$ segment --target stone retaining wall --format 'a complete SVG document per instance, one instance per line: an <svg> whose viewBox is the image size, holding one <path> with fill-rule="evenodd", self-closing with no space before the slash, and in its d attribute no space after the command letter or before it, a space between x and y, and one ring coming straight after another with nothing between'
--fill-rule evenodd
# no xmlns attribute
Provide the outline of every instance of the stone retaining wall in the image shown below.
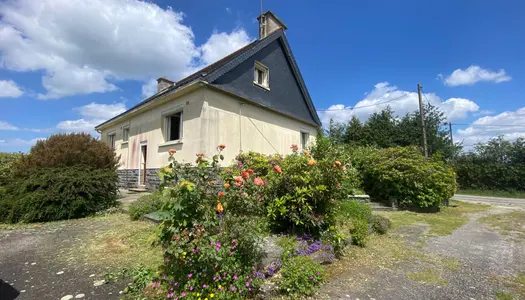
<svg viewBox="0 0 525 300"><path fill-rule="evenodd" d="M119 187L124 188L134 188L138 187L139 175L139 169L118 169L117 172L119 180ZM151 190L156 189L160 184L160 180L157 175L160 169L157 168L153 169L146 169L146 189Z"/></svg>

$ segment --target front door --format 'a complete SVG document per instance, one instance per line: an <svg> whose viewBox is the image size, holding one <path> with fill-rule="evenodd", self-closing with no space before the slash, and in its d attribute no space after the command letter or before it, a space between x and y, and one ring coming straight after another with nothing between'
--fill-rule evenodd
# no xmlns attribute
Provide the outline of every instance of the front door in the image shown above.
<svg viewBox="0 0 525 300"><path fill-rule="evenodd" d="M141 164L140 168L141 168L140 184L142 185L146 185L146 179L147 161L147 145L141 145Z"/></svg>

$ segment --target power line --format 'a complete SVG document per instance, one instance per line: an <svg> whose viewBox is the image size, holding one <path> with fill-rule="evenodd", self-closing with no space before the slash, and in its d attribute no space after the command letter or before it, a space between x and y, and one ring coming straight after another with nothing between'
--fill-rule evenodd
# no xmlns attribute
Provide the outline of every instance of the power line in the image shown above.
<svg viewBox="0 0 525 300"><path fill-rule="evenodd" d="M466 124L453 123L451 124L457 126L461 126L480 127L514 127L525 128L525 123L524 125L518 124L519 125L503 124L498 124L488 125L480 124L476 124L470 123L472 124ZM445 125L449 124L447 123L443 124Z"/></svg>
<svg viewBox="0 0 525 300"><path fill-rule="evenodd" d="M353 110L370 107L382 105L388 103L402 99L408 97L406 94L399 97L382 102L370 105L354 107L353 108L349 107L334 109L318 109L315 111L336 111L349 110Z"/></svg>

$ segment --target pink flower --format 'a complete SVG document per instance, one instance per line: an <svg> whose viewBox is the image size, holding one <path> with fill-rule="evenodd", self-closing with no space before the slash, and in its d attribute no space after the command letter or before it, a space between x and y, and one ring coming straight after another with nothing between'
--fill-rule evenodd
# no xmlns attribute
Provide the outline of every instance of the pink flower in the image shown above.
<svg viewBox="0 0 525 300"><path fill-rule="evenodd" d="M258 177L257 176L254 180L254 184L258 186L263 186L265 184L262 178Z"/></svg>
<svg viewBox="0 0 525 300"><path fill-rule="evenodd" d="M204 285L201 287L206 288L207 287L206 284L202 284Z"/></svg>
<svg viewBox="0 0 525 300"><path fill-rule="evenodd" d="M235 279L233 280L235 280L239 279L238 278L237 274L236 276L235 274L233 278Z"/></svg>
<svg viewBox="0 0 525 300"><path fill-rule="evenodd" d="M250 283L249 285L249 282L246 282L245 285L247 287L249 287Z"/></svg>
<svg viewBox="0 0 525 300"><path fill-rule="evenodd" d="M191 272L189 275L188 273L188 278L191 278L192 276Z"/></svg>
<svg viewBox="0 0 525 300"><path fill-rule="evenodd" d="M235 287L233 285L231 288L231 291L235 291Z"/></svg>
<svg viewBox="0 0 525 300"><path fill-rule="evenodd" d="M186 296L186 292L182 292L181 295L181 297L185 297Z"/></svg>

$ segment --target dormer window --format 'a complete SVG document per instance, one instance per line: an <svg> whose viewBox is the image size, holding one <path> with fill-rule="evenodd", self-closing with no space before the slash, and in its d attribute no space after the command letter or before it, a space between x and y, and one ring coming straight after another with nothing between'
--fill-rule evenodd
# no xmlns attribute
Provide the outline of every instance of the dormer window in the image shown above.
<svg viewBox="0 0 525 300"><path fill-rule="evenodd" d="M255 84L266 89L269 89L269 69L265 66L259 62L255 62L254 71L254 84Z"/></svg>

